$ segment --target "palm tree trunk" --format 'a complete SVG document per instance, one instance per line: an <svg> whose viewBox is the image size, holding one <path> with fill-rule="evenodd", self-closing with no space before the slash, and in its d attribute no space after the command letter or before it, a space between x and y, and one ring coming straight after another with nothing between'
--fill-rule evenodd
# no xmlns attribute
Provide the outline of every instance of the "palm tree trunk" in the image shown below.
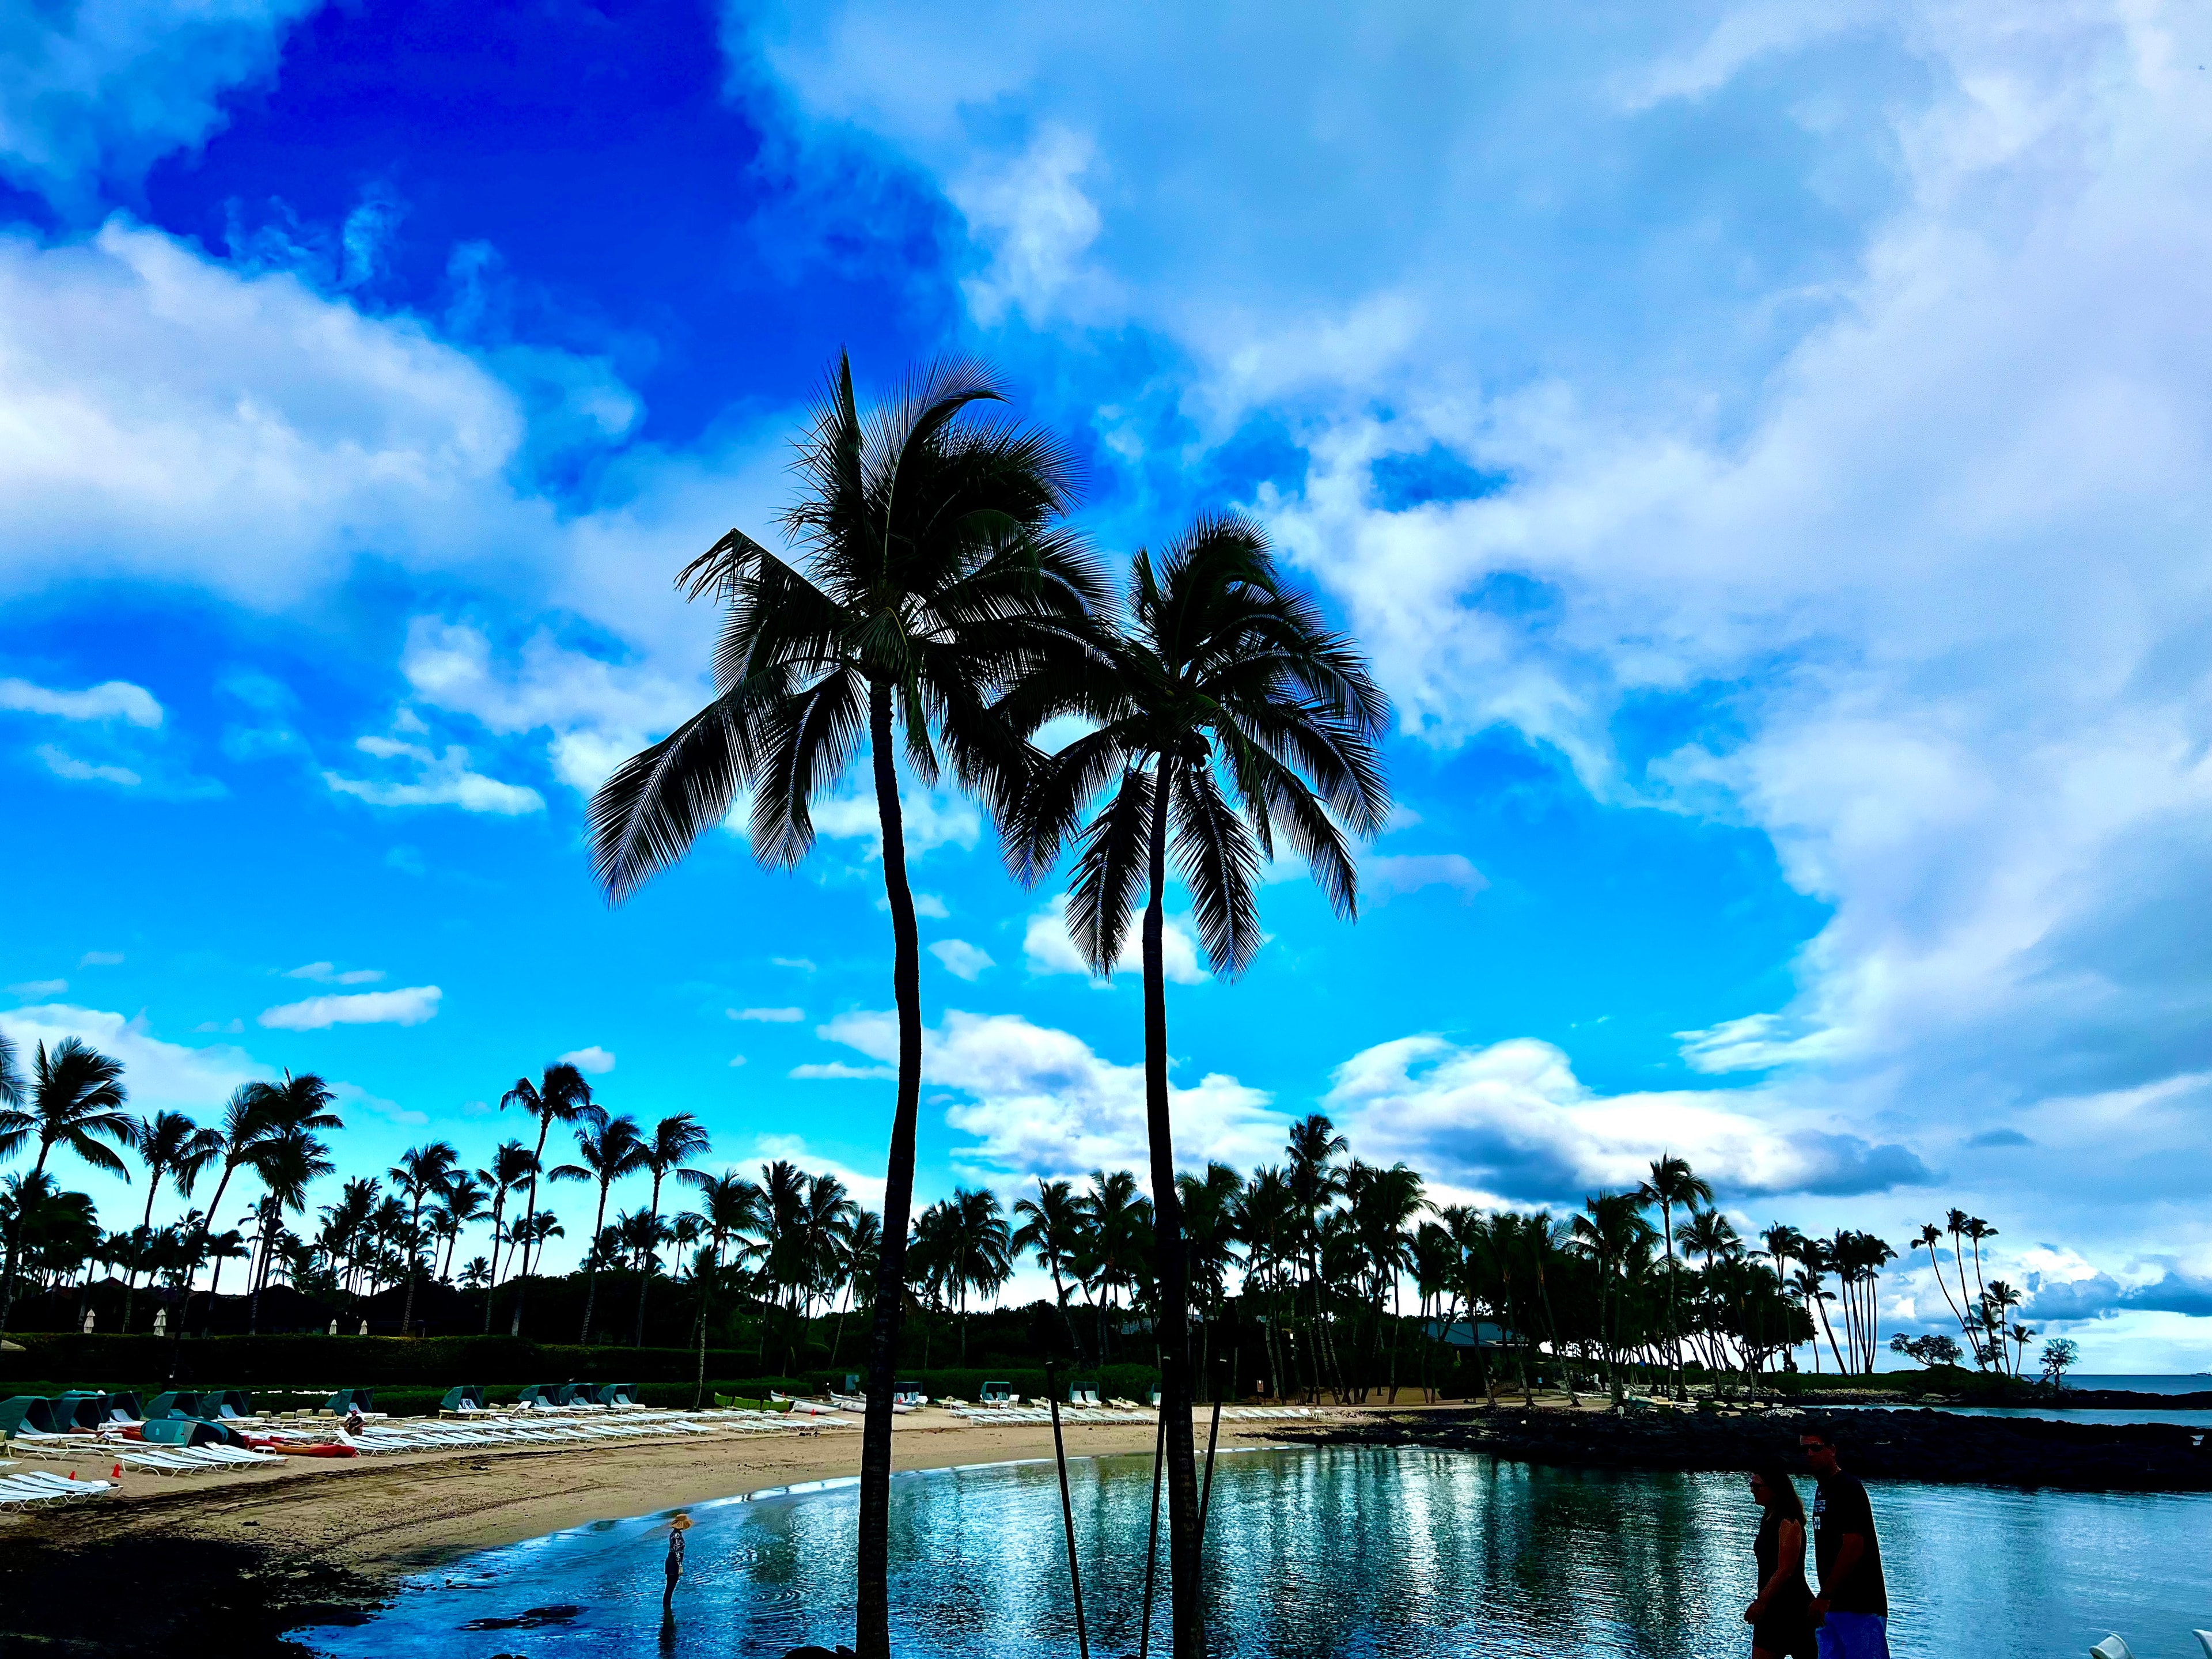
<svg viewBox="0 0 2212 1659"><path fill-rule="evenodd" d="M482 1334L488 1336L491 1328L494 1297L497 1287L501 1252L501 1233L505 1192L502 1188L495 1201L492 1217L491 1271L490 1279L486 1289L486 1300Z"/></svg>
<svg viewBox="0 0 2212 1659"><path fill-rule="evenodd" d="M694 1410L702 1409L703 1401L706 1361L708 1301L711 1293L713 1268L701 1281L701 1303L698 1319L698 1348Z"/></svg>
<svg viewBox="0 0 2212 1659"><path fill-rule="evenodd" d="M419 1270L420 1215L421 1200L418 1194L410 1218L408 1242L407 1287L404 1301L400 1334L404 1337L412 1334L412 1312Z"/></svg>
<svg viewBox="0 0 2212 1659"><path fill-rule="evenodd" d="M539 1171L551 1119L550 1115L540 1117L540 1131L530 1172L525 1213L526 1219L534 1224L538 1211L535 1200ZM522 1274L516 1279L516 1290L509 1335L518 1337L521 1334L525 1298L535 1253L525 1243Z"/></svg>
<svg viewBox="0 0 2212 1659"><path fill-rule="evenodd" d="M645 1327L647 1296L649 1281L649 1265L644 1252L641 1250L640 1280L638 1292L634 1346L642 1348ZM656 1172L653 1178L649 1212L653 1222L657 1224L659 1194L663 1177Z"/></svg>
<svg viewBox="0 0 2212 1659"><path fill-rule="evenodd" d="M1169 1091L1164 964L1164 891L1167 817L1173 784L1173 768L1164 757L1155 780L1149 852L1149 900L1142 924L1146 1109L1160 1302L1161 1403L1169 1481L1171 1628L1173 1659L1206 1659L1204 1611L1198 1590L1200 1560L1188 1313L1188 1273L1176 1186Z"/></svg>
<svg viewBox="0 0 2212 1659"><path fill-rule="evenodd" d="M892 1397L903 1307L904 1266L912 1201L922 1046L918 929L907 874L893 738L890 687L877 682L870 689L870 728L873 779L880 824L884 883L894 933L893 987L899 1027L898 1078L888 1155L877 1293L871 1334L860 1474L857 1563L857 1651L860 1659L890 1659L888 1596L889 1501L891 1466Z"/></svg>
<svg viewBox="0 0 2212 1659"><path fill-rule="evenodd" d="M587 1269L587 1291L579 1346L589 1346L599 1256L598 1242L604 1225L604 1211L611 1181L601 1180L597 1211L586 1255Z"/></svg>

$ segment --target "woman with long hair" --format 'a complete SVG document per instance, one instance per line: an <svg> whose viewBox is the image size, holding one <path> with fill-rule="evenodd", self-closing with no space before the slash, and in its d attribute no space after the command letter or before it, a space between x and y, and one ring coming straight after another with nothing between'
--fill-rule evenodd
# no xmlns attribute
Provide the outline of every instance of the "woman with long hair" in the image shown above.
<svg viewBox="0 0 2212 1659"><path fill-rule="evenodd" d="M1748 1478L1752 1494L1763 1513L1754 1547L1759 1590L1743 1616L1753 1627L1753 1659L1818 1659L1815 1631L1811 1609L1812 1595L1804 1575L1807 1536L1804 1510L1794 1483L1778 1464L1767 1463L1753 1469Z"/></svg>

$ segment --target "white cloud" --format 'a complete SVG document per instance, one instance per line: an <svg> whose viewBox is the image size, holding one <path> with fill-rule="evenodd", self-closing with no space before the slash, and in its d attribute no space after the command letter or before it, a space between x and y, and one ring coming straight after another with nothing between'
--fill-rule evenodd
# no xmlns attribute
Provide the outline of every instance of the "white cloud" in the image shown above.
<svg viewBox="0 0 2212 1659"><path fill-rule="evenodd" d="M331 1091L345 1110L356 1112L365 1110L395 1125L408 1127L419 1127L429 1123L428 1115L416 1109L406 1108L351 1083L334 1080L331 1085Z"/></svg>
<svg viewBox="0 0 2212 1659"><path fill-rule="evenodd" d="M580 1071L595 1075L611 1073L616 1066L616 1057L613 1053L597 1044L559 1055L560 1061L575 1066Z"/></svg>
<svg viewBox="0 0 2212 1659"><path fill-rule="evenodd" d="M72 207L89 199L101 174L134 184L143 168L174 148L194 146L222 122L222 94L274 72L283 33L292 21L313 9L313 0L76 0L74 4L33 9L14 19L0 47L0 173Z"/></svg>
<svg viewBox="0 0 2212 1659"><path fill-rule="evenodd" d="M1148 1163L1142 1064L1117 1065L1103 1059L1079 1037L1010 1015L981 1016L949 1010L938 1027L924 1030L924 1085L956 1091L966 1098L946 1108L945 1121L975 1141L954 1157L996 1179L1078 1175L1099 1167L1133 1169L1143 1179ZM1179 1165L1197 1165L1217 1157L1244 1169L1279 1155L1288 1121L1270 1108L1270 1097L1223 1074L1208 1073L1194 1085L1170 1088ZM894 1076L897 1024L890 1013L864 1012L839 1016L821 1034L881 1062L880 1074Z"/></svg>
<svg viewBox="0 0 2212 1659"><path fill-rule="evenodd" d="M855 1066L842 1061L803 1063L793 1067L788 1075L797 1080L876 1080L895 1079L897 1074L895 1068L883 1066Z"/></svg>
<svg viewBox="0 0 2212 1659"><path fill-rule="evenodd" d="M410 807L452 805L470 811L512 816L544 810L544 801L534 788L505 782L471 769L466 749L449 744L441 754L422 746L371 735L356 738L356 748L375 758L405 762L416 773L412 781L401 782L354 779L327 770L321 775L328 788L379 806Z"/></svg>
<svg viewBox="0 0 2212 1659"><path fill-rule="evenodd" d="M108 681L80 691L52 690L18 678L0 680L0 708L48 715L75 721L123 721L139 727L158 727L163 721L161 704L143 688L124 681Z"/></svg>
<svg viewBox="0 0 2212 1659"><path fill-rule="evenodd" d="M1897 1144L1871 1145L1844 1125L1826 1124L1775 1097L1741 1091L1670 1091L1600 1096L1577 1079L1566 1054L1551 1044L1526 1037L1468 1049L1437 1036L1415 1036L1375 1045L1337 1067L1324 1105L1370 1161L1403 1158L1436 1180L1520 1199L1577 1201L1586 1191L1635 1185L1650 1160L1672 1151L1726 1193L1863 1194L1930 1179L1918 1156Z"/></svg>
<svg viewBox="0 0 2212 1659"><path fill-rule="evenodd" d="M770 958L772 964L808 973L817 972L817 964L810 959L802 957L778 957Z"/></svg>
<svg viewBox="0 0 2212 1659"><path fill-rule="evenodd" d="M124 953L102 951L88 951L81 955L78 967L114 966L121 964L125 959Z"/></svg>
<svg viewBox="0 0 2212 1659"><path fill-rule="evenodd" d="M1040 129L1024 152L1007 162L984 162L951 184L949 194L967 219L975 240L992 250L990 268L965 284L972 313L986 326L996 322L1010 309L1018 310L1033 320L1042 320L1075 298L1066 290L1085 287L1080 258L1100 233L1102 217L1079 182L1095 161L1091 141L1079 133L1050 124Z"/></svg>
<svg viewBox="0 0 2212 1659"><path fill-rule="evenodd" d="M35 1000L58 995L66 992L69 983L61 978L15 983L7 987L11 994L22 998Z"/></svg>
<svg viewBox="0 0 2212 1659"><path fill-rule="evenodd" d="M124 1063L131 1109L141 1113L163 1109L183 1110L203 1119L237 1086L266 1073L242 1049L220 1045L196 1048L159 1040L146 1018L75 1006L52 1004L18 1009L6 1017L6 1030L22 1056L40 1041L51 1046L74 1036Z"/></svg>
<svg viewBox="0 0 2212 1659"><path fill-rule="evenodd" d="M732 1057L727 1063L728 1067L733 1068L741 1066L746 1064L746 1056L741 1054Z"/></svg>
<svg viewBox="0 0 2212 1659"><path fill-rule="evenodd" d="M927 947L950 973L963 980L972 981L984 970L994 965L993 958L981 948L957 938L933 942Z"/></svg>
<svg viewBox="0 0 2212 1659"><path fill-rule="evenodd" d="M322 1030L337 1024L389 1024L410 1026L424 1023L436 1016L443 994L440 987L426 986L347 995L322 996L266 1009L257 1018L263 1027L295 1030Z"/></svg>
<svg viewBox="0 0 2212 1659"><path fill-rule="evenodd" d="M841 1181L857 1201L880 1212L886 1182L884 1174L860 1171L842 1162L811 1151L802 1136L787 1133L763 1133L755 1139L750 1159L757 1164L783 1158L798 1165L810 1174L830 1174Z"/></svg>
<svg viewBox="0 0 2212 1659"><path fill-rule="evenodd" d="M1062 909L1050 906L1030 916L1025 927L1024 945L1027 967L1032 974L1088 974L1091 970L1068 934ZM1208 976L1200 959L1194 934L1187 921L1170 916L1164 921L1162 948L1164 976L1168 981L1184 984L1202 983ZM1133 922L1115 964L1116 973L1142 976L1142 944L1139 926Z"/></svg>
<svg viewBox="0 0 2212 1659"><path fill-rule="evenodd" d="M795 1024L805 1018L803 1008L793 1006L776 1006L726 1010L728 1017L733 1020L774 1024Z"/></svg>
<svg viewBox="0 0 2212 1659"><path fill-rule="evenodd" d="M73 781L102 781L126 787L136 787L143 781L140 773L122 766L84 762L54 744L40 744L33 751L54 775Z"/></svg>
<svg viewBox="0 0 2212 1659"><path fill-rule="evenodd" d="M386 977L385 970L366 969L337 970L331 962L319 961L308 963L284 971L283 976L325 983L348 985L374 983Z"/></svg>
<svg viewBox="0 0 2212 1659"><path fill-rule="evenodd" d="M902 789L902 834L908 856L918 856L947 844L972 849L981 834L981 817L975 805L956 793L942 788L928 791ZM812 819L818 834L836 839L861 840L878 848L881 839L878 817L873 794L852 793L828 798L815 805Z"/></svg>
<svg viewBox="0 0 2212 1659"><path fill-rule="evenodd" d="M1464 903L1486 889L1489 882L1466 856L1458 854L1370 856L1360 862L1362 884L1379 902L1437 885L1456 890Z"/></svg>

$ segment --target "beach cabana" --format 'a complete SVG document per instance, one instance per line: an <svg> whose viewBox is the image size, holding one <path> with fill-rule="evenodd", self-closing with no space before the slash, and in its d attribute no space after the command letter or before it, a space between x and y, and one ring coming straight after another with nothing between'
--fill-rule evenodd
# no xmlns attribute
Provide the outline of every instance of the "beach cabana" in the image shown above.
<svg viewBox="0 0 2212 1659"><path fill-rule="evenodd" d="M559 1385L530 1384L521 1389L519 1398L520 1405L533 1407L548 1407L558 1404Z"/></svg>
<svg viewBox="0 0 2212 1659"><path fill-rule="evenodd" d="M197 1414L208 1420L228 1420L252 1415L250 1396L241 1390L215 1390L203 1392L198 1397L199 1410Z"/></svg>
<svg viewBox="0 0 2212 1659"><path fill-rule="evenodd" d="M22 1431L46 1433L67 1432L74 1425L65 1421L54 1401L44 1396L18 1395L0 1401L0 1435L12 1435Z"/></svg>
<svg viewBox="0 0 2212 1659"><path fill-rule="evenodd" d="M598 1389L594 1397L599 1404L611 1407L635 1405L635 1385L629 1382L607 1383Z"/></svg>
<svg viewBox="0 0 2212 1659"><path fill-rule="evenodd" d="M108 1421L107 1395L91 1391L70 1390L55 1398L55 1417L72 1429L95 1430Z"/></svg>
<svg viewBox="0 0 2212 1659"><path fill-rule="evenodd" d="M169 1418L146 1420L140 1427L140 1439L147 1444L190 1447L235 1441L235 1434L220 1426L197 1419Z"/></svg>
<svg viewBox="0 0 2212 1659"><path fill-rule="evenodd" d="M1012 1406L1018 1403L1019 1396L1013 1392L1011 1382L1007 1380L985 1381L981 1385L979 1397L981 1403L989 1406Z"/></svg>
<svg viewBox="0 0 2212 1659"><path fill-rule="evenodd" d="M337 1416L343 1416L350 1410L356 1407L366 1415L374 1411L373 1391L364 1388L342 1388L334 1392L325 1401L323 1408Z"/></svg>
<svg viewBox="0 0 2212 1659"><path fill-rule="evenodd" d="M569 1382L560 1385L553 1403L561 1406L586 1405L593 1403L593 1393L592 1385L582 1382Z"/></svg>
<svg viewBox="0 0 2212 1659"><path fill-rule="evenodd" d="M135 1392L125 1391L106 1395L107 1422L117 1424L133 1424L142 1419L143 1413L138 1395Z"/></svg>
<svg viewBox="0 0 2212 1659"><path fill-rule="evenodd" d="M902 1381L895 1383L894 1403L915 1407L927 1406L928 1399L922 1390L921 1385L916 1381Z"/></svg>
<svg viewBox="0 0 2212 1659"><path fill-rule="evenodd" d="M155 1396L145 1413L148 1418L155 1419L176 1417L198 1418L204 1415L201 1408L201 1395L195 1391L167 1391Z"/></svg>
<svg viewBox="0 0 2212 1659"><path fill-rule="evenodd" d="M1073 1407L1097 1407L1101 1403L1097 1385L1094 1382L1079 1382L1071 1384L1068 1403Z"/></svg>
<svg viewBox="0 0 2212 1659"><path fill-rule="evenodd" d="M447 1391L441 1400L440 1409L441 1414L467 1414L487 1410L484 1386L480 1384L466 1384L458 1386Z"/></svg>

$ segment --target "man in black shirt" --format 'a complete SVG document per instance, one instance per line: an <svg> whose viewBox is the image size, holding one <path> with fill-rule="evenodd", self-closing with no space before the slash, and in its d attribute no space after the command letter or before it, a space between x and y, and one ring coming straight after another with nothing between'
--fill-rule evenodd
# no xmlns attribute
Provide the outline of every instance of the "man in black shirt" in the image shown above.
<svg viewBox="0 0 2212 1659"><path fill-rule="evenodd" d="M1863 1484L1840 1468L1834 1442L1825 1430L1808 1430L1800 1439L1819 1486L1814 1512L1815 1553L1820 1589L1812 1606L1820 1622L1818 1641L1821 1659L1889 1659L1886 1630L1888 1610L1878 1542L1868 1498Z"/></svg>

